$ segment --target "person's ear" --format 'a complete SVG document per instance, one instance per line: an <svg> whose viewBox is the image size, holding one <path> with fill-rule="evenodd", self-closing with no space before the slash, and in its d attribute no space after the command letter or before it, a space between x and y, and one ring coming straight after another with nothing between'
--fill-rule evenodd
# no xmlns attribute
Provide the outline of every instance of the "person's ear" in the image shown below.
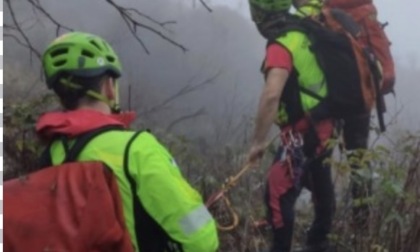
<svg viewBox="0 0 420 252"><path fill-rule="evenodd" d="M104 93L107 99L112 101L116 99L117 93L116 87L115 84L115 80L111 77L106 77L105 81L104 82Z"/></svg>

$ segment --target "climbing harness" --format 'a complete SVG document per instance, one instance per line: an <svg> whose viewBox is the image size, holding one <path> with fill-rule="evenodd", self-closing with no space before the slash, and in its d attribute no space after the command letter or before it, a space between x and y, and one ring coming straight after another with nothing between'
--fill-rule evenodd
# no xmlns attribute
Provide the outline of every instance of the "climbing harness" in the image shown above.
<svg viewBox="0 0 420 252"><path fill-rule="evenodd" d="M297 188L300 188L300 180L303 174L304 169L305 157L304 153L303 148L304 143L302 134L293 132L289 130L281 134L281 138L283 147L283 151L281 160L282 162L286 161L290 176L293 181L293 185Z"/></svg>

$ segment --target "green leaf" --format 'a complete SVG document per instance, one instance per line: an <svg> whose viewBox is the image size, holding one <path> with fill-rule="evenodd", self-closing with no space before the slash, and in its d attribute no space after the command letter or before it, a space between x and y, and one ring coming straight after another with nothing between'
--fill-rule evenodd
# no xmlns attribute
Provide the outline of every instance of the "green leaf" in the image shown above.
<svg viewBox="0 0 420 252"><path fill-rule="evenodd" d="M385 224L389 224L390 222L395 221L397 222L400 228L403 228L404 226L404 220L402 216L398 213L394 211L393 211L385 218L384 222Z"/></svg>
<svg viewBox="0 0 420 252"><path fill-rule="evenodd" d="M16 143L16 147L19 152L22 152L24 147L24 142L21 140L17 140Z"/></svg>

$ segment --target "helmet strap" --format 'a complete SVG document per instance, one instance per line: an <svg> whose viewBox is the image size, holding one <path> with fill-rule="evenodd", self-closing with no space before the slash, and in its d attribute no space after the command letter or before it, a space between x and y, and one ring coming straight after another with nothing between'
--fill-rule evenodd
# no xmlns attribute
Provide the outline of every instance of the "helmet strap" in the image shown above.
<svg viewBox="0 0 420 252"><path fill-rule="evenodd" d="M111 100L107 98L103 95L92 90L87 89L86 94L87 95L105 103L110 107L112 113L115 114L119 114L121 111L119 104L116 100Z"/></svg>
<svg viewBox="0 0 420 252"><path fill-rule="evenodd" d="M95 99L103 102L107 104L110 108L112 113L115 114L119 114L121 111L119 104L119 87L117 81L115 84L115 90L116 96L115 100L111 100L106 97L103 95L90 89L86 89L86 88L78 84L73 82L69 79L62 78L61 80L60 78L60 83L67 87L78 90L82 90L86 93L85 94Z"/></svg>
<svg viewBox="0 0 420 252"><path fill-rule="evenodd" d="M111 108L112 113L117 114L119 114L121 111L119 104L120 104L120 97L119 88L119 84L117 80L115 80L114 89L115 87L115 100L113 101L113 105L110 106Z"/></svg>

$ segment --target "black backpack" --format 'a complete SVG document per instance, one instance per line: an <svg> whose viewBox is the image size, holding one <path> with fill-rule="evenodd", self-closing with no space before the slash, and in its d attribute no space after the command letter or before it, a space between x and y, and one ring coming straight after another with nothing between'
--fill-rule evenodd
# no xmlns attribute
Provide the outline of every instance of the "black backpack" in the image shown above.
<svg viewBox="0 0 420 252"><path fill-rule="evenodd" d="M326 98L321 97L312 91L298 85L297 78L297 72L293 71L289 82L286 86L283 97L285 97L286 108L292 123L304 116L300 101L299 93L302 92L320 100L320 104L310 112L311 119L318 120L328 118L343 119L357 115L369 113L376 102L381 129L385 130L383 119L383 110L380 106L383 98L380 93L380 74L376 63L376 59L369 49L363 46L358 40L361 30L358 24L346 12L336 9L324 9L319 20L308 17L304 18L290 17L275 34L276 35L268 39L268 44L277 43L276 39L289 31L300 31L306 34L311 42L311 49L324 73L328 88L328 94Z"/></svg>

